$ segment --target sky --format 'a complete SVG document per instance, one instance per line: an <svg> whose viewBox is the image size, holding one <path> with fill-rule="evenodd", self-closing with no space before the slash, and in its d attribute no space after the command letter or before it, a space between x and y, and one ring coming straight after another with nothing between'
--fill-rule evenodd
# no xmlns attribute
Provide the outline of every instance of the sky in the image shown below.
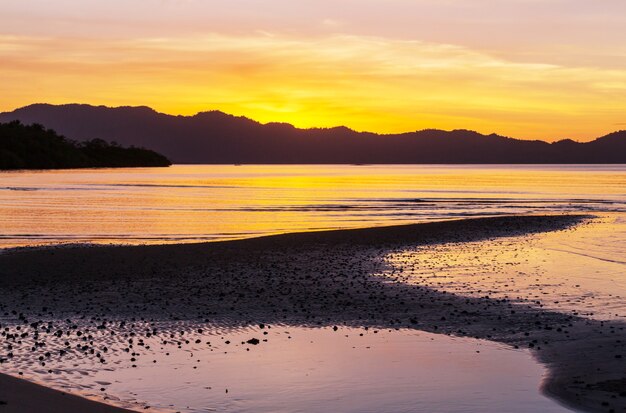
<svg viewBox="0 0 626 413"><path fill-rule="evenodd" d="M265 122L288 122L300 127L326 127L345 125L354 129L388 133L429 129L469 129L527 139L555 140L565 138L587 141L615 130L626 129L626 0L139 0L0 0L0 111L7 111L33 103L86 103L111 106L146 105L164 113L189 115L208 110L219 110Z"/></svg>

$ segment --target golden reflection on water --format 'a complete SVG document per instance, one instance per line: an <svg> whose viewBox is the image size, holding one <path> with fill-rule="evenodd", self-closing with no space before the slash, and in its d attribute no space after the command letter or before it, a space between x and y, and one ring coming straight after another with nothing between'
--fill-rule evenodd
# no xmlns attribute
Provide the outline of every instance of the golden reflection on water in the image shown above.
<svg viewBox="0 0 626 413"><path fill-rule="evenodd" d="M124 243L151 243L190 242L254 236L260 234L381 225L473 216L531 212L626 211L626 166L349 166L177 165L170 168L159 168L5 172L0 175L0 247L69 242Z"/></svg>

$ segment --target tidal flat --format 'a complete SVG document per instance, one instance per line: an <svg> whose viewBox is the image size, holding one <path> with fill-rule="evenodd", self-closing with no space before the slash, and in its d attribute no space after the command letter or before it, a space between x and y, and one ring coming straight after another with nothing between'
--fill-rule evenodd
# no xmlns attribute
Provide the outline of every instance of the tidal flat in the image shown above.
<svg viewBox="0 0 626 413"><path fill-rule="evenodd" d="M73 247L11 250L0 256L3 372L131 410L149 407L155 411L276 411L270 400L283 400L287 411L319 411L341 405L345 411L360 411L364 405L376 410L403 411L443 406L437 396L452 401L444 411L503 411L545 410L624 411L625 331L621 318L596 319L571 311L543 307L532 300L484 292L466 286L467 295L411 280L416 265L403 266L397 256L417 247L433 249L502 241L523 240L546 232L566 234L591 223L589 216L537 215L472 219L400 226L290 234L234 241L186 245ZM488 392L473 398L464 394L471 386L444 393L467 373ZM5 394L0 395L7 408L19 405ZM540 387L561 406L531 390ZM207 392L184 393L204 382ZM378 405L366 402L372 393L389 395L376 398ZM508 395L500 389L522 389ZM530 354L542 365L531 363Z"/></svg>

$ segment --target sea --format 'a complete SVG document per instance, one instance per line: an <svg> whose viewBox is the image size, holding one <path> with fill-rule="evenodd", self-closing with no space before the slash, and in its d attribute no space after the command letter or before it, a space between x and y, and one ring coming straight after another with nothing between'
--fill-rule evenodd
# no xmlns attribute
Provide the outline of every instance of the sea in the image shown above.
<svg viewBox="0 0 626 413"><path fill-rule="evenodd" d="M119 244L153 244L215 241L280 233L377 226L508 214L581 213L615 214L619 217L626 212L626 165L470 165L466 166L432 165L176 165L167 168L98 169L0 172L0 248L72 243Z"/></svg>

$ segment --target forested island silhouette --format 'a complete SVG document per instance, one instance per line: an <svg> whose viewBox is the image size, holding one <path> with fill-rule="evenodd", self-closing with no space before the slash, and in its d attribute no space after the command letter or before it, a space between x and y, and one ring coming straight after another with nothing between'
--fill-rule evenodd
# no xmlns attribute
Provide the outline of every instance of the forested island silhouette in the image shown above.
<svg viewBox="0 0 626 413"><path fill-rule="evenodd" d="M170 161L164 156L151 150L137 147L123 147L116 143L110 143L97 138L81 142L70 140L51 129L47 129L40 124L25 125L18 121L14 121L6 123L0 123L0 170L29 169L57 169L80 168L113 167L162 167L171 165Z"/></svg>

